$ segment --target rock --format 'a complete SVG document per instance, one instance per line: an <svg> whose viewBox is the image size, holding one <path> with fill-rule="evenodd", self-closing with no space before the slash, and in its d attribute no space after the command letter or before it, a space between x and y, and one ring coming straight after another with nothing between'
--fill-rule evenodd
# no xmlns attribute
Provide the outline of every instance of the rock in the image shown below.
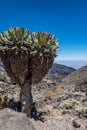
<svg viewBox="0 0 87 130"><path fill-rule="evenodd" d="M0 111L0 130L35 130L34 126L33 125L29 119L26 115L27 114L21 113L15 112L15 111L8 108L6 108Z"/></svg>
<svg viewBox="0 0 87 130"><path fill-rule="evenodd" d="M45 117L48 119L43 123L39 121L37 122L33 121L35 120L32 121L34 125L34 126L36 129L37 130L75 130L74 126L73 128L71 121L72 123L72 116L66 116L68 115L62 116L61 116L60 112L58 110L54 110L53 114L54 113L52 116ZM79 129L82 130L84 129Z"/></svg>
<svg viewBox="0 0 87 130"><path fill-rule="evenodd" d="M4 68L0 66L0 81L5 82L11 83L10 79L4 69Z"/></svg>
<svg viewBox="0 0 87 130"><path fill-rule="evenodd" d="M75 128L79 128L81 126L78 121L79 120L75 119L73 121L73 125Z"/></svg>
<svg viewBox="0 0 87 130"><path fill-rule="evenodd" d="M87 119L85 118L77 118L79 117L75 118L72 120L72 124L75 129L80 130L87 130L86 125L87 127Z"/></svg>

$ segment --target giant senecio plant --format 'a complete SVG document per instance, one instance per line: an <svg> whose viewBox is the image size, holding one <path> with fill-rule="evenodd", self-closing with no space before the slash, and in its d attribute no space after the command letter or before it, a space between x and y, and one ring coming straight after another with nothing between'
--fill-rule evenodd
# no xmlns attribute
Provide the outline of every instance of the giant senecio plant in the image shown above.
<svg viewBox="0 0 87 130"><path fill-rule="evenodd" d="M41 80L46 74L51 67L54 60L54 58L56 55L57 48L59 47L58 43L54 35L48 34L50 33L40 32L32 33L28 31L24 30L24 28L20 28L14 27L15 28L7 29L9 30L0 34L0 56L2 61L4 65L4 67L9 77L18 84L19 84L21 88L20 97L21 107L21 111L25 113L30 117L31 115L32 104L33 100L32 101L31 85L40 82Z"/></svg>

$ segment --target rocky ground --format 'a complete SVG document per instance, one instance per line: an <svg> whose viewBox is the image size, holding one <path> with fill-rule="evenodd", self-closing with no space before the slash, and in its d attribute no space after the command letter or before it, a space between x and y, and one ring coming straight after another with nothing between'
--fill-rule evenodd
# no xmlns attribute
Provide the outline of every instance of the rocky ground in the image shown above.
<svg viewBox="0 0 87 130"><path fill-rule="evenodd" d="M30 121L33 126L32 126L31 130L35 129L36 130L60 130L87 130L87 83L86 80L83 84L83 80L81 77L84 69L82 69L82 72L78 70L78 72L71 68L70 68L63 66L60 65L61 70L60 71L61 73L59 73L57 64L56 66L55 64L52 69L48 75L37 85L33 85L32 88L33 99L36 105L38 112L37 117L31 118ZM6 73L3 68L3 66L1 66L0 69L0 109L1 109L0 113L5 113L7 110L4 111L5 107L10 107L10 108L15 110L18 111L20 88L19 89L18 85L12 83ZM80 73L80 76L81 80L78 78L81 82L77 85L75 81L75 75L79 78L78 73ZM67 75L71 73L72 80L74 77L74 84L70 83L70 78L67 78ZM0 121L1 123L4 118L3 116L6 114L0 114ZM10 116L9 117L9 112L6 113L8 113L7 117L5 121L7 122L7 121ZM28 127L29 130L29 126L26 126L23 130L27 130ZM87 70L85 67L85 75L86 77ZM5 128L3 126L1 130L5 130ZM52 78L52 72L53 74L55 78ZM15 130L22 130L21 127L20 128ZM85 80L87 79L85 76L84 79ZM63 80L64 76L66 79ZM14 117L17 115L14 110L14 112L16 115ZM72 72L74 73L72 77ZM9 129L6 130L10 130L10 127ZM65 70L65 74L64 72Z"/></svg>

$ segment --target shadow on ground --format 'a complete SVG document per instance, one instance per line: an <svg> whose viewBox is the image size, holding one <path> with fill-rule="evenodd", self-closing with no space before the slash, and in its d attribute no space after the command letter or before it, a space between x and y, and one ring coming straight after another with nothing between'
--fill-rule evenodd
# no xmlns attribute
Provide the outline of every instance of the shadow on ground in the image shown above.
<svg viewBox="0 0 87 130"><path fill-rule="evenodd" d="M45 113L41 112L39 112L37 111L35 102L32 103L31 117L32 118L36 121L38 121L38 120L44 123L46 120L46 119L41 116ZM12 109L18 112L21 112L21 105L20 101L17 102L12 99L9 101L9 102L7 107Z"/></svg>

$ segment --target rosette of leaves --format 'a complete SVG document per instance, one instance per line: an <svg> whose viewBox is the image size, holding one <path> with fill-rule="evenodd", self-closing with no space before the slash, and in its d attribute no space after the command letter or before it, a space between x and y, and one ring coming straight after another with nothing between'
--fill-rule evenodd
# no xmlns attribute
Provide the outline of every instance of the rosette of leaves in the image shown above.
<svg viewBox="0 0 87 130"><path fill-rule="evenodd" d="M21 86L21 92L20 96L22 107L22 111L26 113L30 116L31 106L32 101L31 86L32 83L38 83L46 74L52 65L54 58L56 55L57 48L59 47L56 39L55 36L52 35L48 33L42 32L31 33L30 31L27 31L23 28L17 28L15 27L11 29L7 29L9 30L5 32L0 34L0 56L2 61L4 65L4 67L8 74L12 79L13 80ZM24 105L23 102L23 101L25 101ZM27 99L26 97L27 95Z"/></svg>
<svg viewBox="0 0 87 130"><path fill-rule="evenodd" d="M5 32L0 34L0 48L5 49L9 49L13 47L25 47L30 50L30 53L33 54L37 54L37 53L41 54L48 53L52 53L56 54L56 51L59 46L58 47L58 42L55 37L54 35L47 33L44 32L30 33L30 31L23 30L25 29L23 28L15 28L15 27L11 29L7 29L9 30Z"/></svg>
<svg viewBox="0 0 87 130"><path fill-rule="evenodd" d="M11 48L15 46L21 46L19 45L23 46L21 45L26 44L30 41L28 41L29 34L30 32L23 29L25 28L15 28L15 27L11 29L7 29L9 30L5 32L0 34L0 48L1 48L5 49L6 47L6 49Z"/></svg>
<svg viewBox="0 0 87 130"><path fill-rule="evenodd" d="M58 42L55 37L55 36L48 33L42 32L36 32L38 33L33 33L29 35L29 38L32 43L33 43L33 47L31 44L31 47L32 53L38 54L36 53L42 54L42 55L47 53L51 53L55 55L58 47L60 46L58 46Z"/></svg>

